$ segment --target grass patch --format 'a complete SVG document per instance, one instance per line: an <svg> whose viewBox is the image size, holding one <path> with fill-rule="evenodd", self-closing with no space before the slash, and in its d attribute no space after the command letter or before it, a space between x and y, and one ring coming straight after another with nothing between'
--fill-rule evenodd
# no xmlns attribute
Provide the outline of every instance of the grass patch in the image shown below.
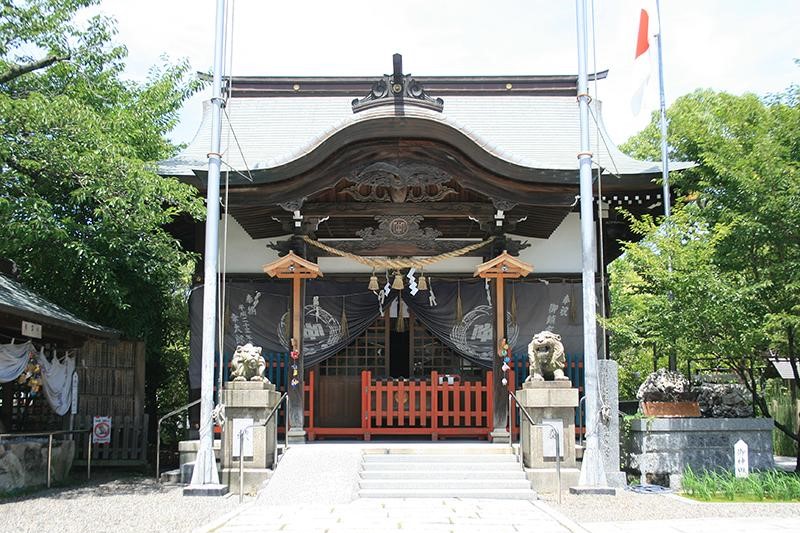
<svg viewBox="0 0 800 533"><path fill-rule="evenodd" d="M688 467L683 476L682 484L685 495L698 500L711 502L716 501L739 502L800 501L800 478L797 474L778 471L772 471L751 473L748 478L736 478L734 473L728 471L695 473Z"/></svg>

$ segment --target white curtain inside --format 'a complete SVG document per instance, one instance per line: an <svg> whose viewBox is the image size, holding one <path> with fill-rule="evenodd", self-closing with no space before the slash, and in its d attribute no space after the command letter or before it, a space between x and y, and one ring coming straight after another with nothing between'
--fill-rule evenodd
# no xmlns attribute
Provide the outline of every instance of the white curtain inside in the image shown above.
<svg viewBox="0 0 800 533"><path fill-rule="evenodd" d="M52 361L48 361L42 349L37 353L32 342L28 341L20 344L8 344L0 345L0 383L15 381L25 370L31 353L35 355L41 369L43 390L50 406L59 415L65 415L70 407L72 399L72 375L75 368L75 358L65 357L63 361L59 361L57 357L53 357Z"/></svg>
<svg viewBox="0 0 800 533"><path fill-rule="evenodd" d="M16 379L25 369L28 363L29 355L34 349L33 345L30 341L18 344L4 344L0 345L0 383L10 382Z"/></svg>

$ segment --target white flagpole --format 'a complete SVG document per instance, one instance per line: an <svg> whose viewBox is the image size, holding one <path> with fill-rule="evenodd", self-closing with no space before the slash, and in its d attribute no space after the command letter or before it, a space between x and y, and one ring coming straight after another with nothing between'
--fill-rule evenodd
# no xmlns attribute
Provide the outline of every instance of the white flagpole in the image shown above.
<svg viewBox="0 0 800 533"><path fill-rule="evenodd" d="M581 236L582 244L582 288L583 302L584 364L586 407L586 446L583 457L579 486L584 487L607 487L606 478L599 451L599 441L598 436L600 407L597 352L596 304L595 281L595 266L597 259L595 237L592 179L592 154L590 150L589 129L589 104L587 62L588 50L586 0L576 0L578 48L578 81L577 86L580 116L580 150L579 155Z"/></svg>
<svg viewBox="0 0 800 533"><path fill-rule="evenodd" d="M208 494L212 491L224 493L220 485L213 445L213 425L212 414L213 408L214 362L216 322L217 265L220 206L219 192L220 190L221 144L222 73L225 19L225 0L217 0L215 42L212 87L212 132L211 147L208 156L207 200L207 213L205 237L203 318L202 337L202 360L200 418L200 443L190 484L184 494Z"/></svg>
<svg viewBox="0 0 800 533"><path fill-rule="evenodd" d="M669 217L671 213L671 205L669 183L669 163L667 141L667 126L663 70L662 51L662 27L660 13L660 1L656 0L656 7L658 23L658 33L656 34L658 55L658 67L660 106L661 149L662 153L662 171L663 193L664 211L665 217Z"/></svg>

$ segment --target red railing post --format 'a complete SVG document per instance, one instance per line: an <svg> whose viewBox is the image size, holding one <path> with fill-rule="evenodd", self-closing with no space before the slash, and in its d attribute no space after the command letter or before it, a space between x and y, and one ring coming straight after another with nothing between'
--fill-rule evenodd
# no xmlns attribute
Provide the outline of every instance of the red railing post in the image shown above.
<svg viewBox="0 0 800 533"><path fill-rule="evenodd" d="M438 394L439 390L438 383L438 372L432 370L431 375L431 414L430 412L431 420L431 437L434 441L438 440L438 423L439 409Z"/></svg>
<svg viewBox="0 0 800 533"><path fill-rule="evenodd" d="M493 430L493 418L494 414L493 405L493 371L489 370L486 374L486 379L484 385L484 389L486 396L486 407L485 416L487 435L487 439L490 439L490 435Z"/></svg>
<svg viewBox="0 0 800 533"><path fill-rule="evenodd" d="M370 372L365 370L361 374L361 392L362 396L361 417L363 439L366 441L370 440L370 400Z"/></svg>

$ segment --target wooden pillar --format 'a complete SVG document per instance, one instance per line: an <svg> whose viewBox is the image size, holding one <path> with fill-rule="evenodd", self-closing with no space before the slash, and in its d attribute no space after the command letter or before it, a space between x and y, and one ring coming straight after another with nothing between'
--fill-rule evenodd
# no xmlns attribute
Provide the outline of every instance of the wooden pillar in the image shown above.
<svg viewBox="0 0 800 533"><path fill-rule="evenodd" d="M505 436L502 431L506 425L508 414L508 399L507 386L502 384L504 373L502 369L503 361L499 355L500 346L506 337L504 290L505 277L501 275L495 278L495 326L493 330L494 349L492 366L493 374L494 428L492 435L494 441L503 442Z"/></svg>
<svg viewBox="0 0 800 533"><path fill-rule="evenodd" d="M287 379L289 431L287 437L290 444L304 443L306 435L304 428L304 356L303 352L304 280L322 276L319 266L298 256L291 250L287 255L263 267L265 273L273 277L292 280L291 350L299 351L299 357L291 360L291 365L297 365L297 376L294 375L294 368L289 366Z"/></svg>
<svg viewBox="0 0 800 533"><path fill-rule="evenodd" d="M495 315L493 333L494 346L492 367L493 371L493 388L492 392L493 404L493 430L490 436L494 442L509 442L511 437L507 428L508 420L508 399L507 386L502 383L504 376L502 369L503 361L500 355L500 345L506 337L504 286L505 280L526 276L533 270L532 266L510 255L505 250L502 254L478 266L475 271L475 277L495 280Z"/></svg>

